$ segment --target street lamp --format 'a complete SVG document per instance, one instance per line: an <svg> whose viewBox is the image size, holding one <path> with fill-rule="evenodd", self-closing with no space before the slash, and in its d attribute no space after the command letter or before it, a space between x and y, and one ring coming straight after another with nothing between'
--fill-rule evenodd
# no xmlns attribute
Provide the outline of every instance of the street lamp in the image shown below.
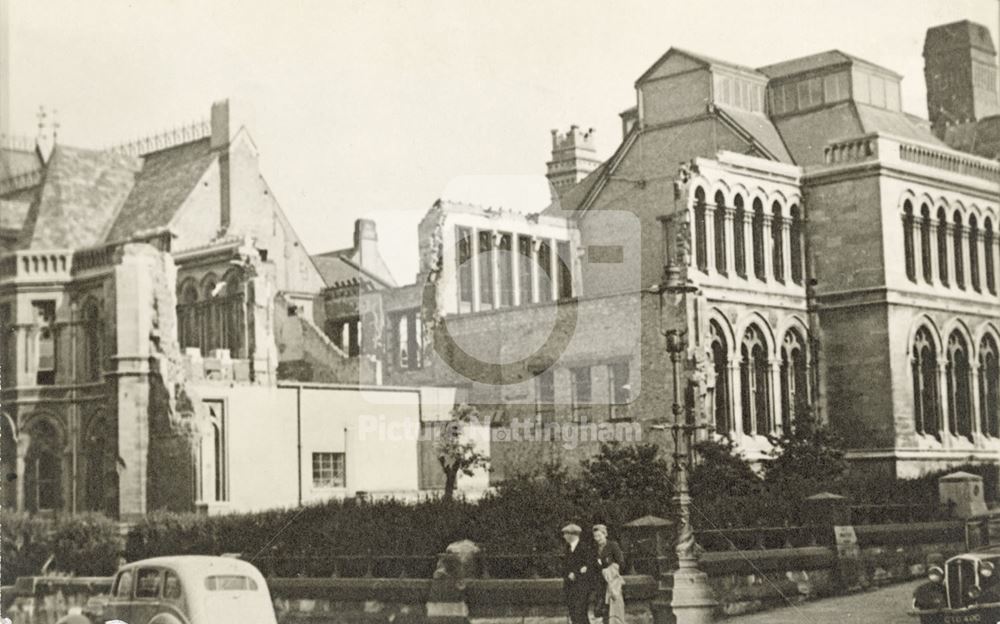
<svg viewBox="0 0 1000 624"><path fill-rule="evenodd" d="M673 444L672 463L674 482L673 506L676 516L677 537L675 549L676 570L661 575L661 589L670 592L670 609L677 624L701 624L713 621L716 604L706 574L699 569L695 537L691 521L691 501L688 472L693 464L693 446L696 432L707 427L702 423L701 411L687 402L687 394L681 395L680 365L687 349L686 331L677 327L680 322L687 322L687 295L697 292L697 286L687 280L678 260L683 255L669 253L662 282L657 289L660 310L659 323L671 364L673 385L672 418L668 423L653 426L658 429L670 429ZM687 213L681 211L686 193L678 192L675 199L679 205L674 217ZM666 621L664 612L659 619Z"/></svg>

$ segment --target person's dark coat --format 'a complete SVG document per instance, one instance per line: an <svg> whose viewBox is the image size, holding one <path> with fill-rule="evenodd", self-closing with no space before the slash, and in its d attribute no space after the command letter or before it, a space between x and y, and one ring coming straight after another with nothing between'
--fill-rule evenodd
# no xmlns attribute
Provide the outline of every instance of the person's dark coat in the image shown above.
<svg viewBox="0 0 1000 624"><path fill-rule="evenodd" d="M588 608L590 595L594 587L593 582L596 560L596 556L592 546L581 541L576 544L576 548L571 550L568 544L565 548L562 569L562 574L564 586L564 596L572 624L589 624Z"/></svg>

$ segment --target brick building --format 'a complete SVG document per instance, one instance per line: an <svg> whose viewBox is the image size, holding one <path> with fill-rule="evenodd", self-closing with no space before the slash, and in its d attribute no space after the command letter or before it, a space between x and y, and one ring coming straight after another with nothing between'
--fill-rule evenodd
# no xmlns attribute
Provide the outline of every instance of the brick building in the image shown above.
<svg viewBox="0 0 1000 624"><path fill-rule="evenodd" d="M769 438L812 409L847 438L852 458L872 468L906 476L966 461L1000 460L998 236L1000 162L990 138L997 123L997 60L988 29L965 21L928 30L925 51L929 121L901 110L900 74L837 50L752 69L672 47L636 80L636 105L622 112L623 139L610 158L592 169L593 132L554 133L549 175L559 200L541 214L526 216L437 202L420 226L421 272L415 285L373 289L346 308L368 310L361 323L388 382L455 384L499 426L516 419L545 423L630 422L649 440L664 441L656 427L668 413L673 390L662 330L683 327L688 340L682 391L719 434L730 436L751 458L762 458L770 448ZM555 458L571 461L595 451L598 442L515 443L504 430L492 440L495 477ZM695 294L661 300L655 292L669 257L678 259ZM327 323L339 323L344 313L326 302Z"/></svg>

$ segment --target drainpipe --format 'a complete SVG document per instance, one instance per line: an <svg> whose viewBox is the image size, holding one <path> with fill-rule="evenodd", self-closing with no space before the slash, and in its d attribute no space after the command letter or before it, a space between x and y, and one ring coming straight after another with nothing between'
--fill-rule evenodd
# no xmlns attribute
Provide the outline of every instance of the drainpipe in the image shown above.
<svg viewBox="0 0 1000 624"><path fill-rule="evenodd" d="M301 426L301 398L302 386L296 386L296 412L297 424L296 428L297 436L297 463L298 485L298 506L302 506L303 502L302 471L302 449Z"/></svg>

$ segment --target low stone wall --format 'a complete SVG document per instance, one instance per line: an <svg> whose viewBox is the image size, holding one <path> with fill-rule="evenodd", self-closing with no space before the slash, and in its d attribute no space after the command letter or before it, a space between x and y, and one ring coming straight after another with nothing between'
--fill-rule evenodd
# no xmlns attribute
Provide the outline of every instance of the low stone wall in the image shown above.
<svg viewBox="0 0 1000 624"><path fill-rule="evenodd" d="M721 615L732 615L765 609L776 605L862 590L870 586L906 581L924 575L928 566L964 550L964 530L961 522L908 525L878 525L855 528L857 547L849 550L834 545L768 550L709 552L702 555L699 565L708 574ZM423 624L426 620L434 579L273 578L268 581L280 624ZM463 580L458 597L468 609L468 619L474 624L563 624L566 618L561 579L468 579ZM71 608L81 608L89 597L109 591L111 578L23 578L3 596L3 613L16 624L53 624ZM658 585L654 576L626 576L627 624L650 624Z"/></svg>

